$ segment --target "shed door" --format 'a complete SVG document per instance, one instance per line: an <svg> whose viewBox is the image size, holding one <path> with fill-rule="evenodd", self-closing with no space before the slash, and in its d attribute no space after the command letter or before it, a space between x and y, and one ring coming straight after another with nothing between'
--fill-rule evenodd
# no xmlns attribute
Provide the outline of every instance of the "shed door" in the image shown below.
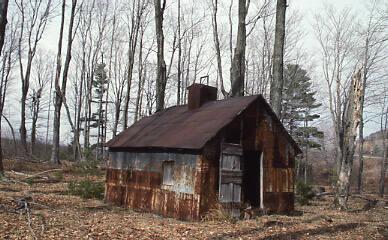
<svg viewBox="0 0 388 240"><path fill-rule="evenodd" d="M243 175L241 163L242 163L242 149L241 145L235 144L224 144L223 149L220 160L220 176L219 195L220 201L225 207L230 209L233 216L239 216L239 209L241 201L241 191L242 179Z"/></svg>

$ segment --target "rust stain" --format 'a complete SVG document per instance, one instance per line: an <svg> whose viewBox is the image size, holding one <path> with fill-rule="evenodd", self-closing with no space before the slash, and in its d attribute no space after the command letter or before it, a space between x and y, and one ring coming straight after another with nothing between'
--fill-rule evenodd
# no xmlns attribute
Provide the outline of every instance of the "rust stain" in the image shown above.
<svg viewBox="0 0 388 240"><path fill-rule="evenodd" d="M191 149L199 150L196 162L189 166L185 158L178 158L182 165L176 166L173 178L177 181L175 185L163 185L162 165L151 163L136 169L107 169L106 182L106 201L122 206L144 211L154 212L163 216L186 220L197 220L218 202L220 144L228 128L232 121L242 121L243 129L242 135L243 155L249 151L264 152L264 177L263 182L264 206L273 212L288 212L294 210L294 157L300 151L266 103L261 96L247 97L208 102L197 109L189 111L186 106L179 106L167 109L136 123L117 137L109 142L110 151L126 150L135 152L142 148L162 148L166 149L185 150ZM225 207L236 209L242 206L234 205Z"/></svg>
<svg viewBox="0 0 388 240"><path fill-rule="evenodd" d="M294 210L294 193L282 192L265 192L264 195L264 205L270 212L274 212L281 213L290 212Z"/></svg>
<svg viewBox="0 0 388 240"><path fill-rule="evenodd" d="M199 194L195 194L179 193L161 189L161 174L155 172L135 171L127 170L107 169L106 192L106 201L117 205L139 210L153 212L168 217L172 217L184 220L200 220L199 207ZM118 181L118 179L125 179L125 181Z"/></svg>

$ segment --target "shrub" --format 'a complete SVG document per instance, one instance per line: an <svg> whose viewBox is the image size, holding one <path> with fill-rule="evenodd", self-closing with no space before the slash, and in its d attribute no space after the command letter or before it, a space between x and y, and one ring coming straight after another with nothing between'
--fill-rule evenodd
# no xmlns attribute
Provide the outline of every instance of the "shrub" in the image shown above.
<svg viewBox="0 0 388 240"><path fill-rule="evenodd" d="M104 184L101 182L94 182L90 180L83 180L79 182L73 182L69 183L68 188L68 193L72 195L76 195L81 197L85 199L95 198L99 199L103 199L104 195Z"/></svg>
<svg viewBox="0 0 388 240"><path fill-rule="evenodd" d="M315 194L313 191L312 186L301 181L298 181L296 185L296 199L300 205L308 205L310 201L311 200L312 200L315 195Z"/></svg>
<svg viewBox="0 0 388 240"><path fill-rule="evenodd" d="M53 175L55 181L59 181L59 182L63 180L64 179L63 172L61 171L57 171L59 172L54 172Z"/></svg>
<svg viewBox="0 0 388 240"><path fill-rule="evenodd" d="M83 155L86 160L91 160L92 162L94 158L95 159L93 152L93 149L91 148L85 148L83 151Z"/></svg>
<svg viewBox="0 0 388 240"><path fill-rule="evenodd" d="M62 160L68 160L73 158L72 156L72 152L65 148L66 149L60 148L59 153L59 159Z"/></svg>
<svg viewBox="0 0 388 240"><path fill-rule="evenodd" d="M26 183L31 186L32 184L33 186L34 180L31 178L27 178L29 179L25 180Z"/></svg>

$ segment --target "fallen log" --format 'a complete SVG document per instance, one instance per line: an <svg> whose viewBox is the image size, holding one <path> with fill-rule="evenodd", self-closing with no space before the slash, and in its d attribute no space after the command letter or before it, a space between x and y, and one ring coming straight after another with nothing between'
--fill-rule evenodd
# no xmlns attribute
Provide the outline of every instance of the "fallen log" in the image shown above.
<svg viewBox="0 0 388 240"><path fill-rule="evenodd" d="M63 169L50 169L52 170L48 170L41 172L31 175L24 179L28 180L26 179L31 179L37 177L39 177L41 175L52 172L56 172L63 171Z"/></svg>

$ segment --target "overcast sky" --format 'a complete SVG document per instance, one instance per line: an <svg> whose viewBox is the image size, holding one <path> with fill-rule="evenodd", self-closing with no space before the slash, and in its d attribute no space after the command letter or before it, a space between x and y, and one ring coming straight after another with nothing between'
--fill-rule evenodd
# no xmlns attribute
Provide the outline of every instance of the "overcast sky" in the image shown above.
<svg viewBox="0 0 388 240"><path fill-rule="evenodd" d="M365 1L361 0L289 0L290 9L296 9L302 14L303 18L303 28L306 32L306 35L303 40L304 42L304 46L309 50L309 54L314 57L317 48L316 43L311 26L314 19L314 14L322 10L325 4L330 4L339 10L345 7L353 8L354 12L361 15L366 11L362 11L365 7ZM56 54L56 50L57 46L60 20L57 16L49 25L45 34L41 42L40 47L52 50L53 54ZM372 122L368 122L365 127L365 136L375 131L379 130L378 124ZM10 109L20 108L19 107L20 102L18 100L17 92L14 92L15 97L15 101L10 102ZM68 136L64 139L60 140L67 141L70 139L65 139L72 135L65 134ZM19 115L15 115L15 120L19 119ZM6 111L10 111L8 108Z"/></svg>

